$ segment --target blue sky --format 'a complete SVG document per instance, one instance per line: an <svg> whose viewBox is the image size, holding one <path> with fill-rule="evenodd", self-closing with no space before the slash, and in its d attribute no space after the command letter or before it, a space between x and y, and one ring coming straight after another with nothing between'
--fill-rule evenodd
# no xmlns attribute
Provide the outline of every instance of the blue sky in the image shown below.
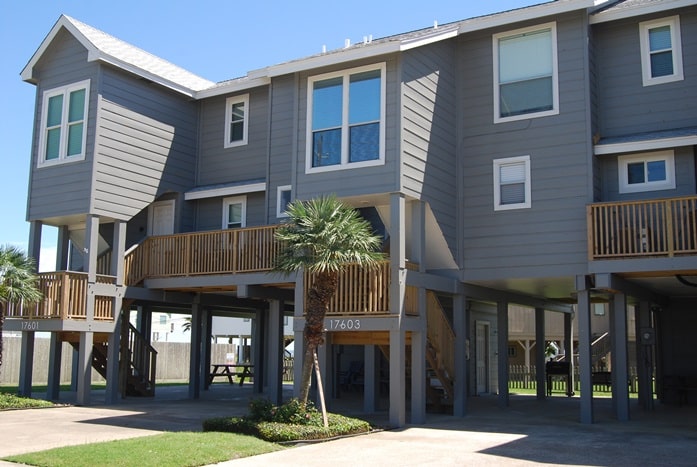
<svg viewBox="0 0 697 467"><path fill-rule="evenodd" d="M396 10L391 2L355 0L348 3L330 3L313 0L296 2L258 0L253 2L200 0L196 2L182 1L121 0L114 2L75 0L0 0L0 82L5 93L1 101L4 115L0 129L4 167L0 180L0 245L13 244L26 250L29 227L25 220L35 87L20 80L19 74L61 14L66 14L167 60L212 81L220 81L244 75L251 70L321 52L323 45L329 50L343 47L346 38L355 43L370 35L377 38L431 26L436 21L441 24L490 13L508 10L543 2L527 0L440 1L404 0ZM55 229L44 228L42 247L42 270L49 270L55 244Z"/></svg>

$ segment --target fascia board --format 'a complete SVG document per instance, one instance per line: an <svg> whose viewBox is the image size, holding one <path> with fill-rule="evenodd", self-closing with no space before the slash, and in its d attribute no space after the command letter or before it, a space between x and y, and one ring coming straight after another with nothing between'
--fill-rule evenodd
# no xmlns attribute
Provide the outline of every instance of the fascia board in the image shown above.
<svg viewBox="0 0 697 467"><path fill-rule="evenodd" d="M259 183L249 184L236 186L215 188L204 190L194 191L185 193L185 201L200 199L227 196L250 193L264 191L266 190L266 182L261 182Z"/></svg>
<svg viewBox="0 0 697 467"><path fill-rule="evenodd" d="M594 155L603 155L618 154L632 152L645 151L688 146L697 145L697 136L685 136L683 137L664 138L642 141L608 144L604 144L594 145Z"/></svg>
<svg viewBox="0 0 697 467"><path fill-rule="evenodd" d="M655 13L687 7L695 5L695 0L665 0L658 2L653 2L649 4L639 5L622 9L603 11L590 15L590 24L597 24L627 18Z"/></svg>
<svg viewBox="0 0 697 467"><path fill-rule="evenodd" d="M266 76L261 76L261 77L246 79L242 79L238 81L223 85L210 88L196 92L194 98L200 99L249 90L256 87L269 85L271 81L270 77Z"/></svg>

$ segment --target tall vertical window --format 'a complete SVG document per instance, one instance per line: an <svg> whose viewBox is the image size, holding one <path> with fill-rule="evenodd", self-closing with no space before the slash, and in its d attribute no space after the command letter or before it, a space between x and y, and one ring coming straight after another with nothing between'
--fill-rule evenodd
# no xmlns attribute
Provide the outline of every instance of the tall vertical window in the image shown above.
<svg viewBox="0 0 697 467"><path fill-rule="evenodd" d="M47 165L85 159L86 133L86 125L88 112L90 79L67 86L46 91L43 96L41 124L42 128L40 143L40 156L38 160L38 165Z"/></svg>
<svg viewBox="0 0 697 467"><path fill-rule="evenodd" d="M222 229L237 228L241 228L246 226L246 196L239 196L237 197L223 198L223 222Z"/></svg>
<svg viewBox="0 0 697 467"><path fill-rule="evenodd" d="M384 158L384 125L385 65L381 64L312 77L308 81L308 113L307 172L383 164Z"/></svg>
<svg viewBox="0 0 697 467"><path fill-rule="evenodd" d="M248 134L248 117L249 95L247 94L240 96L236 96L226 99L225 137L224 147L228 148L247 144Z"/></svg>
<svg viewBox="0 0 697 467"><path fill-rule="evenodd" d="M494 182L494 210L504 210L526 208L531 208L530 160L529 156L516 157L494 160L493 164Z"/></svg>
<svg viewBox="0 0 697 467"><path fill-rule="evenodd" d="M287 217L286 209L292 200L291 196L292 188L289 184L285 186L277 186L277 217Z"/></svg>
<svg viewBox="0 0 697 467"><path fill-rule="evenodd" d="M558 101L556 27L555 22L549 24L493 35L494 70L494 123L533 117L558 114Z"/></svg>
<svg viewBox="0 0 697 467"><path fill-rule="evenodd" d="M640 43L642 63L642 77L644 86L682 80L683 76L681 40L679 16L675 16L657 20L640 23Z"/></svg>

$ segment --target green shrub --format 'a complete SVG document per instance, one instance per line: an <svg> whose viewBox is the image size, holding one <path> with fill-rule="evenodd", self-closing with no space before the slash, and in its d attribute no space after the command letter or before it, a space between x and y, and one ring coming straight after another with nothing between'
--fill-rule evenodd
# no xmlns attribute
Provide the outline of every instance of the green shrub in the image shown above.
<svg viewBox="0 0 697 467"><path fill-rule="evenodd" d="M280 406L275 406L266 400L255 400L250 403L250 414L244 417L221 417L209 419L203 422L203 431L218 431L238 433L251 435L267 441L277 442L301 440L313 440L330 438L337 436L368 432L371 428L368 422L335 414L328 414L329 428L324 428L321 413L310 404L304 406L297 399L293 399Z"/></svg>

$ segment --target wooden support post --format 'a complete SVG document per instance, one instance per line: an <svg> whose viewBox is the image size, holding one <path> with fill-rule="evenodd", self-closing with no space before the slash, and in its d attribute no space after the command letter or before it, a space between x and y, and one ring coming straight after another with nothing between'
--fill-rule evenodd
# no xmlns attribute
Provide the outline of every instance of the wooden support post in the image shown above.
<svg viewBox="0 0 697 467"><path fill-rule="evenodd" d="M19 385L18 392L20 396L31 397L32 391L32 379L34 355L35 333L32 331L22 331L21 350L21 359L19 377Z"/></svg>
<svg viewBox="0 0 697 467"><path fill-rule="evenodd" d="M282 403L282 381L283 359L283 302L278 300L269 300L268 341L266 345L268 353L268 372L267 389L269 398L273 403L278 405Z"/></svg>
<svg viewBox="0 0 697 467"><path fill-rule="evenodd" d="M566 313L564 315L564 341L565 361L569 363L569 372L567 376L567 396L571 397L574 393L574 373L575 375L573 357L574 353L573 342L573 315Z"/></svg>
<svg viewBox="0 0 697 467"><path fill-rule="evenodd" d="M59 399L60 391L60 375L62 351L62 341L60 340L58 332L52 332L50 336L50 345L48 366L47 399L55 401Z"/></svg>
<svg viewBox="0 0 697 467"><path fill-rule="evenodd" d="M85 406L90 405L91 399L91 386L92 364L93 332L80 332L80 339L78 357L78 373L77 396L77 404Z"/></svg>
<svg viewBox="0 0 697 467"><path fill-rule="evenodd" d="M509 390L508 386L509 382L508 351L508 301L498 301L497 306L498 366L498 403L500 407L507 407L509 404Z"/></svg>
<svg viewBox="0 0 697 467"><path fill-rule="evenodd" d="M620 421L629 421L629 399L628 376L627 327L627 319L626 296L622 293L617 293L613 296L611 312L611 319L613 323L612 344L612 382L613 404L615 408L617 419Z"/></svg>
<svg viewBox="0 0 697 467"><path fill-rule="evenodd" d="M535 353L536 383L536 395L538 400L544 400L546 397L545 384L546 386L545 369L545 310L539 307L535 309L535 345L536 349Z"/></svg>
<svg viewBox="0 0 697 467"><path fill-rule="evenodd" d="M592 364L591 337L592 333L590 321L590 292L586 286L586 276L577 276L576 280L577 296L578 329L579 347L580 404L580 423L593 424L593 398L592 375Z"/></svg>
<svg viewBox="0 0 697 467"><path fill-rule="evenodd" d="M200 395L201 379L200 369L201 361L201 321L202 317L200 300L200 296L197 295L191 307L191 327L190 332L191 336L190 357L189 382L189 399L198 399Z"/></svg>
<svg viewBox="0 0 697 467"><path fill-rule="evenodd" d="M453 297L453 320L455 339L454 347L455 357L454 361L455 365L454 386L453 415L457 417L462 417L466 415L467 411L467 401L468 367L470 355L469 324L469 312L467 308L466 296L459 294Z"/></svg>

